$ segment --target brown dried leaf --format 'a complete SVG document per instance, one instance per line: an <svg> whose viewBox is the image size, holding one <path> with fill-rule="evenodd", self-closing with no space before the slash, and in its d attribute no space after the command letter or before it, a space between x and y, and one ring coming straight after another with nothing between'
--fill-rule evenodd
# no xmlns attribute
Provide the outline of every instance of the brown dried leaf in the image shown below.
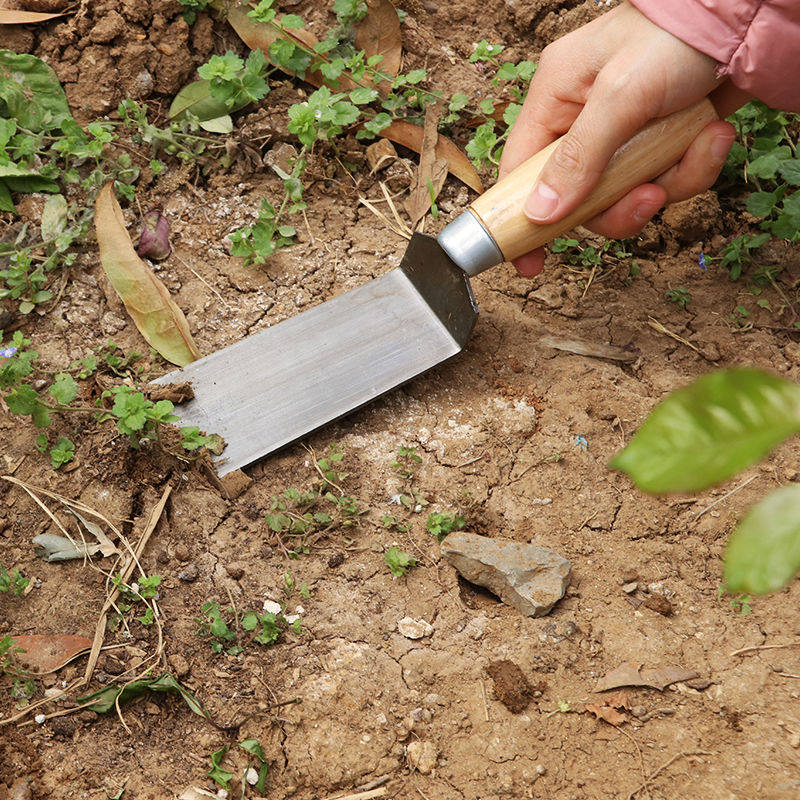
<svg viewBox="0 0 800 800"><path fill-rule="evenodd" d="M596 719L602 719L614 726L618 726L627 720L627 716L616 709L627 708L627 695L623 692L619 692L605 697L601 703L589 704L585 705L585 710L595 715Z"/></svg>
<svg viewBox="0 0 800 800"><path fill-rule="evenodd" d="M270 45L278 39L286 37L304 49L312 49L318 42L316 36L308 30L301 28L286 31L285 35L280 34L276 29L267 23L260 22L248 16L252 6L245 4L229 8L227 19L239 37L252 49L261 49L269 61L270 57ZM318 69L309 69L300 77L307 82L317 87L322 86L326 81ZM337 88L342 91L352 89L356 85L350 80L343 76L337 80ZM328 61L327 57L323 54L315 57L321 61ZM368 81L363 85L369 85Z"/></svg>
<svg viewBox="0 0 800 800"><path fill-rule="evenodd" d="M436 157L446 160L448 171L470 188L479 193L483 192L483 185L471 162L455 143L439 133L435 149ZM381 131L379 135L418 153L422 152L424 131L422 127L413 123L403 120L399 120L392 123Z"/></svg>
<svg viewBox="0 0 800 800"><path fill-rule="evenodd" d="M14 646L21 648L24 652L15 654L18 661L36 674L42 675L56 671L73 659L79 654L90 649L92 644L92 639L76 635L63 634L61 635L26 635L14 637Z"/></svg>
<svg viewBox="0 0 800 800"><path fill-rule="evenodd" d="M584 340L568 339L550 336L539 337L539 343L551 348L580 355L613 360L629 363L636 360L636 354L617 346Z"/></svg>
<svg viewBox="0 0 800 800"><path fill-rule="evenodd" d="M146 341L166 359L176 365L183 366L200 357L183 313L174 302L165 287L137 255L125 226L123 215L114 195L113 183L109 182L97 196L95 211L95 224L101 263L110 281L121 298L129 314Z"/></svg>
<svg viewBox="0 0 800 800"><path fill-rule="evenodd" d="M442 106L438 102L427 106L426 110L419 164L410 192L410 197L403 203L411 219L411 226L413 230L431 207L442 185L437 188L433 181L434 175L434 165L437 160L436 147L438 136L438 125L442 111Z"/></svg>
<svg viewBox="0 0 800 800"><path fill-rule="evenodd" d="M380 72L395 76L399 73L402 56L402 41L399 17L396 9L390 0L368 0L368 13L358 26L355 37L355 48L364 50L366 58L382 54L383 58L376 67ZM390 89L390 82L384 81L375 86L381 93L386 94Z"/></svg>
<svg viewBox="0 0 800 800"><path fill-rule="evenodd" d="M65 12L57 13L47 13L33 12L2 8L0 8L0 25L29 24L41 23L64 15Z"/></svg>
<svg viewBox="0 0 800 800"><path fill-rule="evenodd" d="M638 664L631 662L623 662L620 666L608 673L598 681L595 691L600 692L625 686L642 686L657 689L663 691L668 685L700 677L698 672L680 667L667 666L652 668L643 668Z"/></svg>
<svg viewBox="0 0 800 800"><path fill-rule="evenodd" d="M366 157L373 173L387 166L395 161L398 156L393 144L387 139L378 139L366 148Z"/></svg>

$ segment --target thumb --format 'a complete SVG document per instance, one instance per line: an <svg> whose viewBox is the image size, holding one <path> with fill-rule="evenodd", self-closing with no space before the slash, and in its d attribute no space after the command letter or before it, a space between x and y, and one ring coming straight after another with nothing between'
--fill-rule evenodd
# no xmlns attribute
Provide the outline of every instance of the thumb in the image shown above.
<svg viewBox="0 0 800 800"><path fill-rule="evenodd" d="M601 73L583 109L570 129L563 137L541 172L536 185L524 204L524 212L529 219L539 224L555 222L573 211L591 192L617 148L633 135L651 116L647 102L631 102L631 95L641 94L628 88L626 99L620 97L621 85L611 92L602 87L603 77Z"/></svg>

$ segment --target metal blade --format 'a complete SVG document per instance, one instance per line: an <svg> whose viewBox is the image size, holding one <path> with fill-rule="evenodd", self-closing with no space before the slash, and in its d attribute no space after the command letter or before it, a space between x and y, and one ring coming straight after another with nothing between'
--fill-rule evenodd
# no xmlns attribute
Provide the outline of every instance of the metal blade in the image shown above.
<svg viewBox="0 0 800 800"><path fill-rule="evenodd" d="M366 284L158 379L157 384L190 381L196 398L174 410L183 425L198 425L202 431L221 435L228 445L216 462L220 476L249 463L346 414L461 351L477 319L477 308L466 273L454 265L432 237L415 233L399 267Z"/></svg>

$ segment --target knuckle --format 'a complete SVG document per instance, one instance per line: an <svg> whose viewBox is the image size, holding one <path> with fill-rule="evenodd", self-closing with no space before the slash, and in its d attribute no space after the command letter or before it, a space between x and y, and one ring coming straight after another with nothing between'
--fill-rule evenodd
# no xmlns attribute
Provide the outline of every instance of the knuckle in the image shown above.
<svg viewBox="0 0 800 800"><path fill-rule="evenodd" d="M582 142L574 135L567 135L555 150L552 157L553 164L557 170L573 177L586 171L587 163L587 154L586 149Z"/></svg>
<svg viewBox="0 0 800 800"><path fill-rule="evenodd" d="M561 52L561 46L558 40L546 46L540 55L537 71L550 68L559 60Z"/></svg>

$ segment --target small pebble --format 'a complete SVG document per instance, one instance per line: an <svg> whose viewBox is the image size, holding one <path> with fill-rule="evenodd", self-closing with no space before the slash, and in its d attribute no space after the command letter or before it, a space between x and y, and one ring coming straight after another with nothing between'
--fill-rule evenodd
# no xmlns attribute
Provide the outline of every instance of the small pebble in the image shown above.
<svg viewBox="0 0 800 800"><path fill-rule="evenodd" d="M37 724L40 725L44 724L46 720L46 718L45 714L41 713L36 715L35 715L34 719Z"/></svg>
<svg viewBox="0 0 800 800"><path fill-rule="evenodd" d="M244 565L239 562L233 562L226 565L225 568L228 575L235 580L240 580L243 576L245 572Z"/></svg>
<svg viewBox="0 0 800 800"><path fill-rule="evenodd" d="M547 773L547 769L545 765L541 764L539 764L535 767L536 771L539 776L543 776Z"/></svg>
<svg viewBox="0 0 800 800"><path fill-rule="evenodd" d="M790 745L796 749L800 748L800 733L793 733L790 738Z"/></svg>
<svg viewBox="0 0 800 800"><path fill-rule="evenodd" d="M173 552L176 559L182 562L188 561L190 557L190 552L187 546L184 543L180 542L174 546Z"/></svg>
<svg viewBox="0 0 800 800"><path fill-rule="evenodd" d="M258 781L258 772L254 767L249 767L246 773L246 780L249 785L254 786Z"/></svg>
<svg viewBox="0 0 800 800"><path fill-rule="evenodd" d="M628 594L632 594L634 592L638 589L638 583L634 581L626 584L622 587L624 592Z"/></svg>
<svg viewBox="0 0 800 800"><path fill-rule="evenodd" d="M333 569L337 568L344 562L345 558L344 553L340 552L336 552L329 558L328 563L328 568Z"/></svg>
<svg viewBox="0 0 800 800"><path fill-rule="evenodd" d="M624 570L621 574L621 583L626 584L637 581L639 577L638 573L635 569L629 568Z"/></svg>
<svg viewBox="0 0 800 800"><path fill-rule="evenodd" d="M283 610L280 604L270 599L266 599L263 604L263 610L269 613L276 614L281 614Z"/></svg>
<svg viewBox="0 0 800 800"><path fill-rule="evenodd" d="M637 705L631 708L631 712L635 717L639 718L645 716L647 712L647 708L643 705Z"/></svg>
<svg viewBox="0 0 800 800"><path fill-rule="evenodd" d="M199 570L195 564L188 564L185 568L178 573L179 580L186 582L194 582L198 578Z"/></svg>

